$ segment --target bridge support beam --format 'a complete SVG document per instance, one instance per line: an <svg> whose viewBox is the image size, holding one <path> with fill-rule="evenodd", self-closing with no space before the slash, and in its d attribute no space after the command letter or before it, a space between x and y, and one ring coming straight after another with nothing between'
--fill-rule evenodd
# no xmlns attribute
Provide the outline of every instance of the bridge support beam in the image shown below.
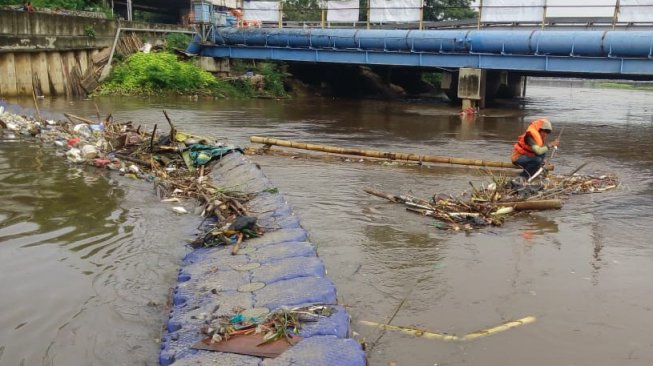
<svg viewBox="0 0 653 366"><path fill-rule="evenodd" d="M459 68L458 83L458 91L457 95L462 101L462 109L466 110L470 108L484 108L485 104L486 84L487 74L486 70L473 68Z"/></svg>
<svg viewBox="0 0 653 366"><path fill-rule="evenodd" d="M216 73L222 76L227 76L230 72L230 63L229 58L200 57L198 59L198 66L207 72Z"/></svg>

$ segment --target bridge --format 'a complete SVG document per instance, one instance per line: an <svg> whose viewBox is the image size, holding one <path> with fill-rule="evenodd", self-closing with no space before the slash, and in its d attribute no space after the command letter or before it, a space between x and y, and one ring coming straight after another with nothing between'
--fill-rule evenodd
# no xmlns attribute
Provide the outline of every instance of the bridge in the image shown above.
<svg viewBox="0 0 653 366"><path fill-rule="evenodd" d="M523 19L513 15L517 21L507 21L505 10L482 24L480 11L478 21L441 24L450 29L390 29L322 28L323 24L313 24L317 28L244 28L201 25L202 30L189 47L189 51L204 57L222 59L246 59L323 64L340 64L378 66L444 73L443 86L454 89L463 101L463 107L483 106L486 95L492 96L503 85L514 95L520 94L526 76L569 77L599 79L653 80L653 1L645 15L651 12L649 22L619 22L616 9L613 17L548 18L540 12ZM496 9L485 9L485 14L496 13Z"/></svg>
<svg viewBox="0 0 653 366"><path fill-rule="evenodd" d="M189 47L190 51L206 57L237 59L252 59L277 61L388 66L437 70L450 75L458 74L458 84L471 92L468 99L458 87L458 96L471 100L483 100L481 91L486 80L485 73L504 73L498 78L517 94L522 76L535 76L653 80L653 31L560 31L510 30L370 30L340 29L268 29L214 28L207 42L196 42Z"/></svg>

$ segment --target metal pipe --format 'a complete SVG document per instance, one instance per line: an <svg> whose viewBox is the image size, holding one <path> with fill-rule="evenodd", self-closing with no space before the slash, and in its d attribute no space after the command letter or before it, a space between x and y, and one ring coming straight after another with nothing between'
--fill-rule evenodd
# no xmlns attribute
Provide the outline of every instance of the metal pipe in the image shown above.
<svg viewBox="0 0 653 366"><path fill-rule="evenodd" d="M238 46L246 36L248 46L254 46L302 48L325 48L400 51L410 50L426 53L463 53L486 54L524 55L576 56L583 57L624 57L649 58L653 31L586 31L480 30L427 30L419 31L397 30L313 29L244 29L224 28L217 31L225 41L226 46ZM268 34L270 39L266 46Z"/></svg>

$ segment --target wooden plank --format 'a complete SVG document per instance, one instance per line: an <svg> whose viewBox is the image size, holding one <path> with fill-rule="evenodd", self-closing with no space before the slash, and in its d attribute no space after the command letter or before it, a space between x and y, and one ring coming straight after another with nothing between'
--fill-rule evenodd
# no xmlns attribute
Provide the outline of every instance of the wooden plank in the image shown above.
<svg viewBox="0 0 653 366"><path fill-rule="evenodd" d="M31 96L33 91L32 80L32 73L31 58L29 53L18 53L14 55L15 61L16 89L17 95L27 96Z"/></svg>
<svg viewBox="0 0 653 366"><path fill-rule="evenodd" d="M93 63L97 66L99 65L103 65L108 61L110 54L111 50L112 49L108 47L106 48L105 48L101 51L94 51L92 59Z"/></svg>
<svg viewBox="0 0 653 366"><path fill-rule="evenodd" d="M56 52L50 52L47 54L48 66L48 76L54 90L50 90L54 95L63 96L65 93L64 79L63 76L61 56L60 53L55 51Z"/></svg>
<svg viewBox="0 0 653 366"><path fill-rule="evenodd" d="M94 72L94 68L89 68L83 76L81 82L81 87L85 90L87 94L91 94L97 87L99 84L97 80L96 76Z"/></svg>
<svg viewBox="0 0 653 366"><path fill-rule="evenodd" d="M0 95L4 97L11 97L16 96L16 93L15 66L14 53L6 53L4 54L0 54Z"/></svg>

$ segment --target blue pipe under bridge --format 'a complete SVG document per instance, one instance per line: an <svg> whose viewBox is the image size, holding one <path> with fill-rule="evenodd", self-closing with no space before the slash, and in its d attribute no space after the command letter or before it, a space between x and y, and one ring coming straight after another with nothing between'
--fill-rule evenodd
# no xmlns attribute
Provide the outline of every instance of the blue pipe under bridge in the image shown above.
<svg viewBox="0 0 653 366"><path fill-rule="evenodd" d="M209 57L248 59L258 59L295 62L331 63L453 69L466 68L513 71L525 75L595 77L600 78L653 79L653 31L574 31L526 30L367 30L345 29L277 29L225 28L213 27L204 40L197 38L189 47L189 52Z"/></svg>

